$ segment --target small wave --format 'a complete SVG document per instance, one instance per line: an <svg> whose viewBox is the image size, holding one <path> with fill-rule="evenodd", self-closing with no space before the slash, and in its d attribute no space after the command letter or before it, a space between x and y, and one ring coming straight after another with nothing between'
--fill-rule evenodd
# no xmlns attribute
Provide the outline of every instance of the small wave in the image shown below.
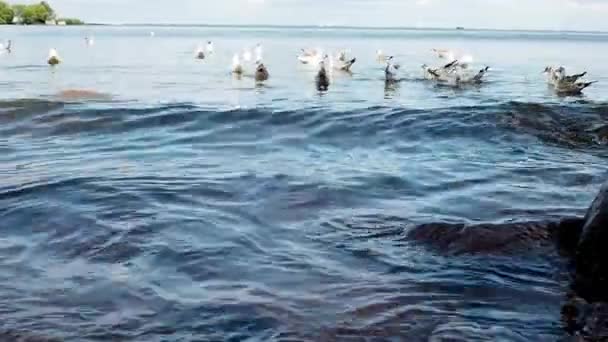
<svg viewBox="0 0 608 342"><path fill-rule="evenodd" d="M331 142L356 143L357 139L377 140L382 138L403 140L446 139L458 137L486 140L506 139L510 136L527 136L536 138L545 143L567 148L586 148L608 144L608 104L579 103L567 104L548 104L513 102L486 105L429 109L376 107L337 112L327 111L323 108L316 108L292 110L277 110L270 108L222 110L211 110L188 104L172 104L141 108L123 107L118 104L74 104L58 101L24 99L0 102L0 123L5 136L27 134L38 136L67 136L77 134L116 134L139 130L175 130L179 132L221 132L232 131L242 133L253 130L270 137L280 130L300 133L311 139Z"/></svg>

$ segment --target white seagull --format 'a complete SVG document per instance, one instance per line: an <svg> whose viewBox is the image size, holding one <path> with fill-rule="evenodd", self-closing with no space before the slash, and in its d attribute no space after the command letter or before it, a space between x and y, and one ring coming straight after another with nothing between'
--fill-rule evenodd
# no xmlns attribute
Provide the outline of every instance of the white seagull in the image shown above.
<svg viewBox="0 0 608 342"><path fill-rule="evenodd" d="M242 75L244 71L243 67L240 61L239 55L238 54L234 54L232 61L232 73L236 75Z"/></svg>
<svg viewBox="0 0 608 342"><path fill-rule="evenodd" d="M61 63L61 60L56 50L56 49L53 48L49 50L49 56L47 62L49 65L53 66L57 65Z"/></svg>
<svg viewBox="0 0 608 342"><path fill-rule="evenodd" d="M205 59L205 54L204 50L202 46L198 46L198 47L195 51L195 58L200 60Z"/></svg>
<svg viewBox="0 0 608 342"><path fill-rule="evenodd" d="M556 92L561 95L576 95L581 94L583 90L597 82L595 81L588 82L579 80L588 73L587 72L571 75L567 75L566 70L563 66L559 67L546 67L544 71L548 76L547 82L548 80L549 85L553 86Z"/></svg>
<svg viewBox="0 0 608 342"><path fill-rule="evenodd" d="M398 74L398 70L400 67L400 65L393 62L394 58L395 57L391 56L387 58L385 72L385 80L387 83L391 83L398 82L399 80Z"/></svg>

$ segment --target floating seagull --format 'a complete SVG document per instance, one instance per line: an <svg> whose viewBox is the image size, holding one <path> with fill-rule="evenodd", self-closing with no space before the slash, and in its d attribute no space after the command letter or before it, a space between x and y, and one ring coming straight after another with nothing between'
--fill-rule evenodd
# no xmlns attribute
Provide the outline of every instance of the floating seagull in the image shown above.
<svg viewBox="0 0 608 342"><path fill-rule="evenodd" d="M236 75L242 75L244 71L242 64L240 63L240 59L238 54L236 54L233 56L232 63L232 73Z"/></svg>
<svg viewBox="0 0 608 342"><path fill-rule="evenodd" d="M57 65L61 63L61 60L57 53L56 49L52 48L49 52L49 56L47 61L49 65L53 66Z"/></svg>
<svg viewBox="0 0 608 342"><path fill-rule="evenodd" d="M341 71L347 72L351 72L351 70L350 70L352 66L356 61L356 58L352 58L352 59L343 62L341 61L336 65L334 65L334 69Z"/></svg>
<svg viewBox="0 0 608 342"><path fill-rule="evenodd" d="M426 65L426 64L422 66L425 80L426 79L435 81L440 84L454 86L456 87L469 84L478 84L482 82L483 78L489 70L487 66L481 69L476 73L472 73L465 68L461 67L459 61L455 60L438 68L432 68Z"/></svg>
<svg viewBox="0 0 608 342"><path fill-rule="evenodd" d="M453 61L438 68L432 68L425 64L422 65L423 75L425 79L439 81L448 81L449 77L449 74L456 72L456 68L458 64L458 61Z"/></svg>
<svg viewBox="0 0 608 342"><path fill-rule="evenodd" d="M562 76L558 70L563 70L563 66L558 68L551 66L547 66L543 72L543 73L547 74L547 83L550 85L554 86L558 83Z"/></svg>
<svg viewBox="0 0 608 342"><path fill-rule="evenodd" d="M210 41L208 41L206 49L208 54L213 54L214 52L214 46L212 42Z"/></svg>
<svg viewBox="0 0 608 342"><path fill-rule="evenodd" d="M195 52L195 58L198 59L202 60L205 59L205 54L204 50L202 46L199 46Z"/></svg>
<svg viewBox="0 0 608 342"><path fill-rule="evenodd" d="M315 78L315 80L316 86L319 91L327 91L329 87L330 83L330 81L325 66L325 62L326 61L322 60L319 63L319 70Z"/></svg>
<svg viewBox="0 0 608 342"><path fill-rule="evenodd" d="M263 58L263 48L261 44L259 43L258 43L255 48L256 62L257 63L261 63L261 62Z"/></svg>
<svg viewBox="0 0 608 342"><path fill-rule="evenodd" d="M545 67L544 73L548 73L548 81L549 85L553 86L556 92L561 95L579 95L586 88L597 82L596 81L584 82L578 81L587 74L587 72L571 75L566 75L566 70L563 66L557 67Z"/></svg>
<svg viewBox="0 0 608 342"><path fill-rule="evenodd" d="M551 67L547 67L544 72L549 74L549 80L551 83L564 82L569 83L573 83L577 81L588 73L586 71L578 74L570 75L566 75L566 69L562 66L557 68Z"/></svg>
<svg viewBox="0 0 608 342"><path fill-rule="evenodd" d="M448 82L449 80L445 72L440 69L436 68L432 68L425 64L423 64L422 67L423 72L423 76L426 80L430 80L438 82Z"/></svg>
<svg viewBox="0 0 608 342"><path fill-rule="evenodd" d="M483 68L474 76L473 75L472 81L475 83L480 83L485 75L489 70L490 68L487 66Z"/></svg>
<svg viewBox="0 0 608 342"><path fill-rule="evenodd" d="M387 60L385 71L385 81L388 83L392 83L400 81L397 74L400 67L398 64L393 63L393 56L389 56Z"/></svg>
<svg viewBox="0 0 608 342"><path fill-rule="evenodd" d="M94 43L94 38L92 37L87 37L89 36L85 37L85 42L87 46L93 46L95 42Z"/></svg>
<svg viewBox="0 0 608 342"><path fill-rule="evenodd" d="M584 89L597 82L598 81L592 81L588 82L574 82L570 83L560 82L555 88L556 92L561 95L577 95L581 94Z"/></svg>
<svg viewBox="0 0 608 342"><path fill-rule="evenodd" d="M257 82L261 82L265 81L269 79L269 73L267 69L263 63L259 63L256 67L255 76L255 81Z"/></svg>
<svg viewBox="0 0 608 342"><path fill-rule="evenodd" d="M477 73L472 75L467 73L457 73L455 77L455 85L457 86L469 84L479 84L482 82L483 78L490 68L487 66L478 71Z"/></svg>

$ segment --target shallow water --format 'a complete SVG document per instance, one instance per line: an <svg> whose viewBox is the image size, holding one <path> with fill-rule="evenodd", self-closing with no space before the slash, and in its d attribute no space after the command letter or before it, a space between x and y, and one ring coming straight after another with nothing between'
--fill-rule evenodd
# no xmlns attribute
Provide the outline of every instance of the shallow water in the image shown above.
<svg viewBox="0 0 608 342"><path fill-rule="evenodd" d="M568 286L566 263L554 250L532 245L529 253L442 254L406 238L415 225L436 222L494 223L549 220L583 213L606 176L608 66L597 58L608 52L607 34L473 31L207 27L151 27L9 28L0 30L0 39L14 39L14 53L0 56L0 266L0 329L74 340L200 341L295 340L443 341L452 338L486 341L554 341L565 334L558 319ZM486 85L471 89L438 88L419 79L419 64L435 62L429 51L433 47L459 48L473 54L478 64L492 66ZM352 75L336 75L327 94L315 91L313 71L296 63L300 47L349 48L358 59ZM581 97L561 98L549 92L540 71L553 62L589 72L589 79L600 80ZM249 77L237 81L228 74L233 52L262 41L272 79L258 87ZM396 54L407 78L392 90L384 87L383 66L373 61L376 48ZM66 89L88 89L111 95L112 100L81 101L56 95ZM217 53L203 62L192 58L198 44L213 39ZM57 48L65 63L53 70L44 64L49 47ZM85 47L84 35L94 35L95 46Z"/></svg>

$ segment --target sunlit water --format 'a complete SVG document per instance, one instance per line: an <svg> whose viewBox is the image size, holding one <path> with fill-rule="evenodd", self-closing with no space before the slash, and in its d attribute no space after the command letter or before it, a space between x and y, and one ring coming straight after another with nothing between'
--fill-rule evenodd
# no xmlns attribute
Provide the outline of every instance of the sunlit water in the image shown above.
<svg viewBox="0 0 608 342"><path fill-rule="evenodd" d="M408 230L421 223L536 221L583 214L606 175L608 67L603 61L608 51L608 34L586 33L269 28L111 27L43 28L1 27L0 39L13 39L15 51L0 58L0 329L71 340L204 341L276 340L353 341L447 341L451 338L474 341L553 341L565 335L558 318L568 285L565 261L555 253L532 248L527 255L450 255L431 250L406 238ZM491 66L486 84L472 89L439 88L420 79L420 64L436 62L430 48L455 48L473 54L477 66ZM352 75L335 74L328 93L318 93L314 85L314 70L297 63L299 48L316 46L329 50L348 49L357 59ZM541 71L549 64L563 64L573 71L587 70L596 83L581 97L559 98L548 89ZM262 42L271 79L259 86L249 76L236 81L229 73L233 53ZM385 89L383 67L374 60L377 48L395 55L406 79L394 88ZM112 100L75 101L56 96L66 89L87 89L109 94ZM203 61L194 59L194 50L208 40L214 41L216 53ZM49 48L56 48L65 62L55 69L45 65ZM87 48L83 37L94 36L95 45Z"/></svg>

